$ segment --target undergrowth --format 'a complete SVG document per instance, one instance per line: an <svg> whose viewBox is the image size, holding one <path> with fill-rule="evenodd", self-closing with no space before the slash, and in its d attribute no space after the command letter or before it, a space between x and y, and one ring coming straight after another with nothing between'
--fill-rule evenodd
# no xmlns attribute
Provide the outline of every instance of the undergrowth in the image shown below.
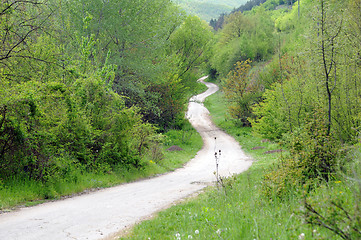
<svg viewBox="0 0 361 240"><path fill-rule="evenodd" d="M285 186L284 194L281 198L276 194L265 194L264 190L265 174L272 172L278 165L279 156L288 156L288 151L275 151L271 154L266 154L272 150L279 150L281 146L253 135L250 128L235 128L231 121L225 120L225 114L221 92L206 99L206 106L210 111L216 124L231 134L240 142L243 149L256 160L249 170L239 175L227 179L224 185L225 191L211 187L198 197L159 213L155 218L135 226L132 231L120 239L286 239L359 239L360 219L360 186L358 164L350 166L344 166L343 175L339 172L338 179L321 180L312 187L308 186L289 187Z"/></svg>
<svg viewBox="0 0 361 240"><path fill-rule="evenodd" d="M104 164L98 164L94 163L90 168L79 164L70 158L68 159L60 159L61 164L56 167L57 171L48 174L48 178L42 181L36 180L25 175L17 175L5 180L0 178L0 212L9 211L20 206L32 206L50 200L54 200L78 194L82 194L102 188L110 187L124 183L150 177L170 171L183 166L188 161L193 158L202 147L202 141L200 136L193 128L188 121L184 121L181 130L170 130L164 134L162 142L151 141L152 145L147 146L147 151L143 154L138 166L126 165L111 166ZM179 146L183 151L167 151L167 149L174 145ZM204 84L199 83L197 91L199 93L206 90Z"/></svg>

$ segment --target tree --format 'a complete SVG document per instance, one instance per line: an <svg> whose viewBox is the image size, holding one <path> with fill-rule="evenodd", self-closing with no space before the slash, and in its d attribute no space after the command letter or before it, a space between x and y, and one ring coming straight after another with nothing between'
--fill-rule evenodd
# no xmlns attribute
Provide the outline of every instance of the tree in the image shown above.
<svg viewBox="0 0 361 240"><path fill-rule="evenodd" d="M328 6L327 7L328 2L324 0L320 1L320 19L318 33L319 31L319 52L320 50L322 64L324 81L325 86L327 95L328 111L327 135L329 135L331 131L332 119L332 96L335 89L337 85L337 70L338 68L336 58L337 60L337 41L341 31L342 27L342 18L339 22L336 20L330 21L329 17Z"/></svg>
<svg viewBox="0 0 361 240"><path fill-rule="evenodd" d="M36 36L45 31L49 23L49 18L53 15L54 10L47 2L35 0L31 1L21 0L15 0L13 1L5 0L0 2L0 39L1 43L0 50L0 68L3 72L3 77L18 81L26 79L28 76L20 71L17 71L21 65L19 66L22 62L27 61L29 65L35 66L38 61L47 64L51 62L51 59L42 58L36 55L33 45L36 41Z"/></svg>
<svg viewBox="0 0 361 240"><path fill-rule="evenodd" d="M214 54L210 61L213 68L216 69L221 76L225 76L233 67L237 61L243 61L250 59L253 61L262 61L268 59L274 51L274 25L273 21L265 10L261 7L251 14L245 15L240 12L234 13L227 17L222 30L218 34L218 41L215 45L213 50Z"/></svg>
<svg viewBox="0 0 361 240"><path fill-rule="evenodd" d="M243 62L237 62L235 65L235 69L230 72L222 83L224 92L226 97L230 103L229 111L232 117L238 121L244 126L250 126L250 119L248 119L252 116L251 109L252 105L257 101L259 89L259 85L257 81L252 74L250 74L251 64L250 60L247 60Z"/></svg>
<svg viewBox="0 0 361 240"><path fill-rule="evenodd" d="M178 74L180 78L186 78L184 75L189 71L194 68L200 65L204 61L203 54L206 46L212 37L212 33L210 28L206 22L202 21L199 17L193 16L188 16L179 28L172 34L170 39L171 43L170 48L170 52L175 54L177 60L177 64L179 69L179 74Z"/></svg>

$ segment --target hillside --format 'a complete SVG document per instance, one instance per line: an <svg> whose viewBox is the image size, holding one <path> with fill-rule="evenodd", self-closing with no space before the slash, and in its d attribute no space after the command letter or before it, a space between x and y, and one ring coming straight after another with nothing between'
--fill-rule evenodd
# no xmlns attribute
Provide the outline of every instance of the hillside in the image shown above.
<svg viewBox="0 0 361 240"><path fill-rule="evenodd" d="M241 175L219 180L216 186L198 197L160 213L155 219L135 227L128 240L146 239L150 236L154 239L300 239L361 240L361 78L360 44L361 40L361 0L338 1L330 0L268 0L261 4L261 0L253 0L248 3L252 9L236 11L224 17L226 21L216 32L215 42L206 53L209 79L220 83L222 91L216 96L209 98L205 104L216 124L237 139L244 150L255 159L250 170ZM221 166L224 154L220 162L216 156L216 164Z"/></svg>
<svg viewBox="0 0 361 240"><path fill-rule="evenodd" d="M196 15L200 17L200 18L209 22L212 18L216 18L223 13L229 13L229 12L247 2L247 0L227 0L223 1L219 0L173 0L174 2L179 4L187 13Z"/></svg>

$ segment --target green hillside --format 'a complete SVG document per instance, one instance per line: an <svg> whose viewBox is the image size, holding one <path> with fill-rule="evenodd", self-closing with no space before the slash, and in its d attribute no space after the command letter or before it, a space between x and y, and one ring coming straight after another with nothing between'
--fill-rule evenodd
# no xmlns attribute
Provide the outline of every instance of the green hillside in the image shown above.
<svg viewBox="0 0 361 240"><path fill-rule="evenodd" d="M219 15L223 13L228 13L232 11L233 9L238 7L247 2L247 0L227 0L223 1L219 0L172 0L175 2L179 4L187 13L196 15L200 17L200 18L204 20L209 21L213 18L218 18Z"/></svg>
<svg viewBox="0 0 361 240"><path fill-rule="evenodd" d="M226 179L214 177L218 184L198 196L158 214L156 218L136 226L126 240L155 239L232 239L322 240L357 240L361 239L361 62L360 54L361 32L361 0L336 1L332 0L250 0L246 8L223 17L225 20L221 28L216 29L213 44L206 51L209 81L217 81L221 87L221 91L207 99L205 103L215 123L240 142L242 149L255 159L250 169L239 175Z"/></svg>

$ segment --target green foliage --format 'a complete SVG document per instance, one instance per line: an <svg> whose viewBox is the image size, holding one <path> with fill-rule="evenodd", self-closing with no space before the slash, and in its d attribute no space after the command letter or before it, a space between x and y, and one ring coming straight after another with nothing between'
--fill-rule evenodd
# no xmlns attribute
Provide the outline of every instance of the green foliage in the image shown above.
<svg viewBox="0 0 361 240"><path fill-rule="evenodd" d="M360 191L359 186L351 187L346 185L351 185L350 181L346 180L346 184L340 181L336 181L328 185L324 185L314 193L309 196L305 201L305 206L303 210L304 217L307 224L320 227L328 230L343 239L359 239L361 236L360 207ZM345 199L345 195L350 196Z"/></svg>
<svg viewBox="0 0 361 240"><path fill-rule="evenodd" d="M212 19L217 17L221 14L231 12L235 7L239 7L239 6L244 3L248 1L246 0L239 1L235 0L221 0L223 1L217 0L174 0L174 2L180 5L180 7L184 9L188 14L195 15L199 16L202 20L204 20L208 22Z"/></svg>
<svg viewBox="0 0 361 240"><path fill-rule="evenodd" d="M250 59L253 61L260 61L267 60L274 51L274 25L269 15L265 10L261 8L253 14L245 15L240 12L233 13L225 19L225 23L222 30L218 34L218 40L213 51L213 56L210 61L212 68L217 70L221 77L224 77L228 72L232 70L234 64L238 61L243 61Z"/></svg>
<svg viewBox="0 0 361 240"><path fill-rule="evenodd" d="M3 43L0 54L0 178L6 181L14 177L40 181L52 186L59 181L78 175L78 171L93 171L99 173L110 173L116 169L143 169L147 164L144 160L151 151L155 154L152 158L162 158L161 144L164 138L157 132L172 128L181 128L185 103L191 91L198 88L193 71L201 62L202 49L212 35L209 28L198 19L190 17L180 26L185 18L183 13L168 0L140 1L110 1L106 2L92 1L48 1L44 2L4 1L0 4L0 38ZM187 42L186 46L177 43L176 36ZM194 40L194 49L191 38L198 34L198 38ZM187 72L183 79L178 74L183 72ZM192 54L198 57L191 58Z"/></svg>
<svg viewBox="0 0 361 240"><path fill-rule="evenodd" d="M307 16L313 16L322 13L310 11L306 16L302 14L299 19L294 10L284 15L293 19L296 24L296 29L285 35L281 34L279 38L285 38L284 47L280 49L281 55L277 63L275 58L260 75L261 81L266 88L270 88L272 92L265 93L264 102L254 108L255 114L258 118L253 123L257 132L274 139L281 138L283 134L303 127L307 114L313 109L321 107L327 112L329 133L335 131L340 141L353 141L356 133L353 129L358 129L358 118L359 112L358 96L354 90L359 88L359 81L353 78L355 72L360 71L352 56L355 49L352 44L358 37L348 38L350 29L346 23L339 33L341 20L336 13L332 18L328 13L331 8L341 12L347 11L351 13L353 8L325 3L324 13L327 17L323 26L329 30L331 35L338 34L336 38L321 36L319 30L313 30L320 24L311 21ZM303 6L311 8L313 2L305 1ZM299 41L302 35L307 36L304 41ZM324 54L320 53L323 44ZM282 56L282 52L288 53ZM350 89L351 85L356 87Z"/></svg>
<svg viewBox="0 0 361 240"><path fill-rule="evenodd" d="M84 2L74 1L68 1L64 6L66 13L62 20L64 25L69 24L69 29L77 33L82 38L94 37L95 41L91 47L93 52L85 59L93 65L98 65L108 61L108 65L116 65L114 73L113 89L118 93L125 96L125 103L127 107L137 106L146 121L156 124L164 131L178 121L179 111L183 110L183 105L195 84L196 79L191 73L199 64L202 60L202 45L208 41L211 33L207 28L206 24L191 16L187 17L173 4L167 0L159 0L155 1L144 0L140 2L128 1L113 1L109 2L89 1ZM173 102L164 102L164 99L172 100L166 97L162 99L165 94L173 94L176 102L175 113L163 120L162 115L165 105L174 106ZM179 93L165 93L156 91L160 88L179 80L176 78L182 79L178 90L184 89ZM77 45L70 45L64 50L68 53L77 49ZM178 38L185 42L183 47L178 39ZM162 14L153 14L156 12L162 12Z"/></svg>
<svg viewBox="0 0 361 240"><path fill-rule="evenodd" d="M322 180L318 181L320 188L314 183L299 187L297 180L292 187L293 177L303 176L296 167L291 167L294 172L282 172L290 181L283 186L285 195L282 200L273 194L270 198L261 191L264 184L264 176L277 160L277 155L263 155L264 150L275 147L269 142L261 142L262 138L253 135L250 128L239 128L225 118L225 110L222 103L222 92L207 99L206 104L216 122L240 141L241 147L256 160L248 171L227 180L225 184L227 195L223 189L209 188L197 198L193 198L183 203L161 212L154 219L137 224L131 233L120 239L145 239L149 238L164 239L186 238L201 239L286 239L341 239L338 235L325 227L329 226L351 235L351 239L359 239L359 221L359 165L359 156L353 156L349 166L343 166L347 174L347 178L333 179L327 182ZM325 140L325 121L321 122L317 119L312 126L319 124L316 133L309 132L312 137L317 136ZM303 203L305 198L317 212L308 212ZM250 150L261 145L264 149ZM283 163L292 166L293 162L289 161ZM331 201L335 201L336 207ZM338 203L344 204L339 207Z"/></svg>
<svg viewBox="0 0 361 240"><path fill-rule="evenodd" d="M293 132L291 139L287 143L291 153L282 157L278 166L269 173L265 175L265 180L264 191L267 196L275 196L281 198L289 195L288 190L296 191L304 187L309 190L315 184L320 180L329 181L334 179L338 168L344 164L339 160L343 157L340 144L331 136L327 134L327 123L326 118L322 119L323 114L322 111L315 111L312 118L310 118L303 131L299 132Z"/></svg>
<svg viewBox="0 0 361 240"><path fill-rule="evenodd" d="M185 75L193 68L198 66L205 60L203 53L209 41L212 39L213 35L210 28L206 23L195 16L188 16L180 27L172 34L170 40L171 42L170 51L175 54L175 59L176 63L180 68L179 77L185 81L189 75Z"/></svg>
<svg viewBox="0 0 361 240"><path fill-rule="evenodd" d="M264 100L257 105L253 106L253 113L257 116L263 116L255 120L251 120L252 128L253 126L254 131L272 140L281 138L283 134L287 132L287 128L284 123L287 121L283 111L280 111L282 108L281 102L277 99L275 90L266 90L263 96Z"/></svg>
<svg viewBox="0 0 361 240"><path fill-rule="evenodd" d="M251 110L251 106L257 102L257 92L259 92L259 84L255 80L253 75L249 73L251 68L250 62L251 61L247 60L243 62L237 62L235 65L235 70L231 71L227 76L222 82L224 92L227 99L230 103L229 109L230 115L233 118L237 121L239 121L242 126L249 126L250 124L249 119L252 115Z"/></svg>
<svg viewBox="0 0 361 240"><path fill-rule="evenodd" d="M183 122L186 99L186 93L188 90L182 82L180 78L176 75L171 79L167 82L152 85L147 89L150 91L158 94L157 103L159 109L158 116L145 115L146 118L151 120L152 123L157 124L160 128L164 130L168 130L172 128L181 128L181 123ZM155 118L158 121L154 121Z"/></svg>
<svg viewBox="0 0 361 240"><path fill-rule="evenodd" d="M345 166L342 169L340 180L330 182L321 186L304 199L304 207L301 212L304 217L307 224L317 226L325 229L343 239L358 239L361 237L360 202L361 191L360 184L360 147L359 144L349 152L349 163Z"/></svg>

